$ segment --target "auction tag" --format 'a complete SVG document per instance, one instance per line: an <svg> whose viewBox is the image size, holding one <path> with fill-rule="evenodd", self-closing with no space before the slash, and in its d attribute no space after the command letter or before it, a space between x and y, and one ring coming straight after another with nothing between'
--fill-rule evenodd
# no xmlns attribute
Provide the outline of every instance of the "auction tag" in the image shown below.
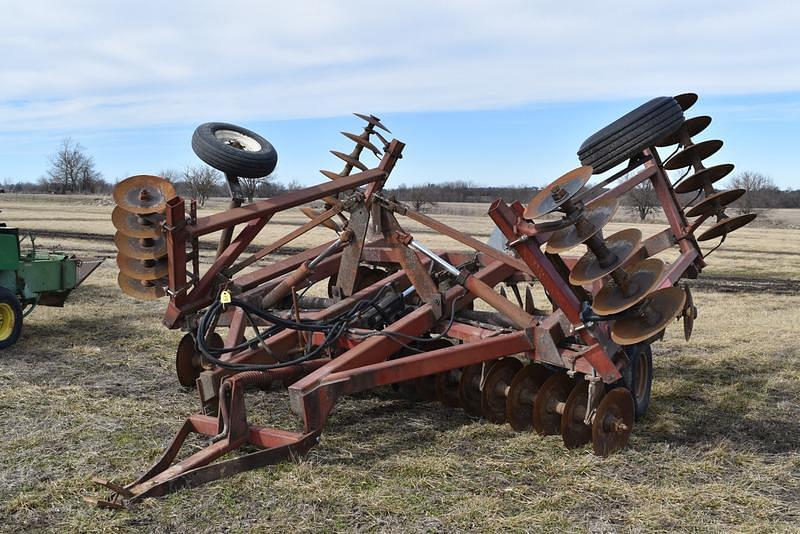
<svg viewBox="0 0 800 534"><path fill-rule="evenodd" d="M231 295L230 291L226 290L223 290L220 295L220 301L223 305L232 303L231 302Z"/></svg>

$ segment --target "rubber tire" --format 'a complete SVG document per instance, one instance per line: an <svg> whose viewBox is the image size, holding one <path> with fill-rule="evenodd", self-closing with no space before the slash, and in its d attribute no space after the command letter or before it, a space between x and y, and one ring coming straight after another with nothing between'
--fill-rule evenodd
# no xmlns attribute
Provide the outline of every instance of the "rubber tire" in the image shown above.
<svg viewBox="0 0 800 534"><path fill-rule="evenodd" d="M582 165L592 166L594 175L601 173L636 155L644 149L655 144L665 137L677 131L684 119L682 110L673 97L658 97L647 102L587 138L578 150L578 157Z"/></svg>
<svg viewBox="0 0 800 534"><path fill-rule="evenodd" d="M21 335L23 320L23 316L22 307L16 295L6 288L0 287L0 303L7 304L12 308L15 322L14 327L9 337L4 340L0 340L0 350L7 348L13 345L17 342Z"/></svg>
<svg viewBox="0 0 800 534"><path fill-rule="evenodd" d="M260 178L269 175L277 165L277 153L271 143L256 133L242 127L227 123L215 122L201 124L196 129L192 137L191 146L196 155L203 161L212 167L226 174L248 178ZM248 137L260 144L260 151L246 151L227 144L218 139L214 133L220 130L231 130Z"/></svg>
<svg viewBox="0 0 800 534"><path fill-rule="evenodd" d="M624 349L629 359L630 363L622 372L622 385L630 391L634 399L635 415L635 419L638 420L644 416L650 404L653 376L652 350L649 344L644 343L640 343L635 345L625 346ZM644 390L641 396L637 395L635 385L641 372L645 372L645 383ZM640 368L642 352L644 356L645 369Z"/></svg>

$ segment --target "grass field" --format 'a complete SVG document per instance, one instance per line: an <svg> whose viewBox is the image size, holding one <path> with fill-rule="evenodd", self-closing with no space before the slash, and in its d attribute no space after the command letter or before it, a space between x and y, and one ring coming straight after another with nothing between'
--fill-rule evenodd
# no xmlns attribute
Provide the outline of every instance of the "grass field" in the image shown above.
<svg viewBox="0 0 800 534"><path fill-rule="evenodd" d="M98 494L89 479L94 475L127 483L151 465L186 416L198 410L195 392L180 387L174 375L174 350L182 333L166 330L160 323L165 301L141 303L124 296L117 287L108 198L0 197L0 220L41 234L36 245L109 258L73 296L64 309L39 308L26 320L22 341L0 354L0 409L5 423L0 444L0 530L204 532L285 531L665 531L797 531L800 520L800 244L799 218L794 211L767 213L767 224L740 229L714 254L693 291L700 314L690 343L684 342L680 324L668 330L664 341L654 346L655 380L650 411L635 427L628 449L607 459L597 459L588 448L566 451L559 437L543 437L478 420L434 403L414 403L387 388L344 399L332 414L320 444L305 458L147 501L130 510L111 512L90 508L81 497ZM252 422L298 428L284 393L249 394L248 411ZM441 220L485 240L492 227L481 206L439 206ZM261 242L266 243L305 219L299 212L276 217ZM451 242L404 220L400 222L432 248L453 246ZM333 237L322 229L304 237L292 246L308 246ZM648 235L662 228L659 224L638 225ZM608 233L633 224L614 221ZM222 201L213 200L204 212L222 208Z"/></svg>

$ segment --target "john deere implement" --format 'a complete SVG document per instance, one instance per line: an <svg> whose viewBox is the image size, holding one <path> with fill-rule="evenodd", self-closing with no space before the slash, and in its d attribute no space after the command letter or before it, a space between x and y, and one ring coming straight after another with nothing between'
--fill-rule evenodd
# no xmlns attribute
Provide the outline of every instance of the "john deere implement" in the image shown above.
<svg viewBox="0 0 800 534"><path fill-rule="evenodd" d="M155 176L136 176L120 183L115 191L119 278L122 291L138 299L169 297L163 324L187 331L175 354L179 383L197 387L201 409L186 419L160 460L137 480L125 486L98 480L113 493L98 505L116 507L286 459L314 447L339 397L392 383L516 430L559 435L568 449L590 445L597 456L606 456L625 447L637 419L649 408L652 377L652 346L676 318L682 318L687 341L697 314L689 289L680 279L697 277L707 263L700 241L719 240L752 220L752 216L729 217L724 210L742 191L715 191L713 184L732 171L733 165L703 166L703 160L721 148L722 141L692 142L712 121L709 117L684 118L697 95L655 98L588 138L577 153L582 164L541 190L527 205L496 200L487 211L506 244L501 251L386 196L382 189L405 148L375 116L357 115L367 123L359 134L344 133L354 145L350 153L331 151L345 165L340 172L320 171L330 181L245 206L237 178L269 175L278 159L271 145L257 134L230 124L212 123L198 127L192 144L199 157L226 174L232 197L230 210L199 218L194 202L178 197L169 183ZM617 212L621 196L645 181L651 182L669 226L649 237L632 228L606 235L604 229ZM302 419L302 430L268 428L248 423L244 393L250 388L288 388L291 410ZM310 220L256 253L244 254L275 213L300 207ZM462 252L434 250L400 225L405 217L462 243ZM331 229L331 241L275 261L274 253L318 225ZM200 264L198 238L222 231L215 260L208 267ZM186 437L193 432L210 438L207 447L176 460ZM327 297L306 297L307 287L327 283ZM540 283L549 301L535 304L529 287ZM682 206L676 193L695 193L696 204ZM258 451L221 458L248 443ZM675 147L671 156L662 160L660 147ZM482 300L492 311L474 310L475 300ZM667 170L685 170L673 184ZM607 172L597 184L587 186L593 175ZM307 208L311 201L323 201L323 210ZM582 244L586 251L569 255Z"/></svg>

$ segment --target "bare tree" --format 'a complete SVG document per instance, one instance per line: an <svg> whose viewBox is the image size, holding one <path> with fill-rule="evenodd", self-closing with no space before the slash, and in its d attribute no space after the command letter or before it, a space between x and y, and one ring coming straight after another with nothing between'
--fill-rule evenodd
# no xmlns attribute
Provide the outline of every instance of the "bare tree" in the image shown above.
<svg viewBox="0 0 800 534"><path fill-rule="evenodd" d="M239 179L242 191L249 202L253 202L254 197L258 194L260 194L264 191L269 190L269 185L274 177L275 176L271 175L266 177L254 178L239 177Z"/></svg>
<svg viewBox="0 0 800 534"><path fill-rule="evenodd" d="M93 193L106 185L100 172L96 170L93 158L85 153L84 147L70 138L65 138L59 149L50 159L51 166L44 177L39 182L52 191L64 194L68 192L86 192Z"/></svg>
<svg viewBox="0 0 800 534"><path fill-rule="evenodd" d="M182 176L180 171L173 169L165 168L167 169L162 169L159 173L159 175L174 184L180 181Z"/></svg>
<svg viewBox="0 0 800 534"><path fill-rule="evenodd" d="M216 189L220 181L220 173L213 168L203 165L196 166L187 166L183 173L183 178L190 195L195 198L200 206L204 206L206 201Z"/></svg>
<svg viewBox="0 0 800 534"><path fill-rule="evenodd" d="M435 207L437 203L433 198L431 191L435 188L435 184L423 184L425 185L416 186L409 188L407 192L407 199L410 203L415 211L424 212L431 208Z"/></svg>
<svg viewBox="0 0 800 534"><path fill-rule="evenodd" d="M753 212L756 207L769 207L772 205L773 197L772 193L778 190L771 178L759 173L751 171L744 171L733 177L730 184L732 188L744 189L746 192L736 203L736 208L740 214L748 214Z"/></svg>
<svg viewBox="0 0 800 534"><path fill-rule="evenodd" d="M628 194L628 199L631 204L630 209L639 216L640 220L645 220L647 216L653 214L659 204L657 196L652 184L648 179L632 189Z"/></svg>

